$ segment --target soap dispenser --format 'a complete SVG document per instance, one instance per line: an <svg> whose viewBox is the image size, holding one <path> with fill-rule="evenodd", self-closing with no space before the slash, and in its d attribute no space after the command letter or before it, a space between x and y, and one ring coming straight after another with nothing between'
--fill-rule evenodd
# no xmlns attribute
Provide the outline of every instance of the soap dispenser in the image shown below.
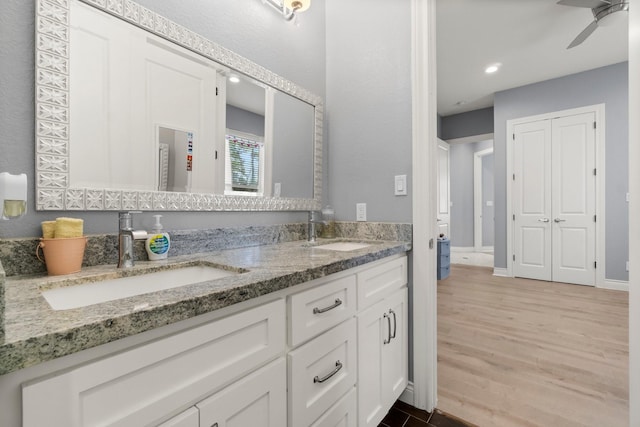
<svg viewBox="0 0 640 427"><path fill-rule="evenodd" d="M152 228L152 233L150 233L145 245L149 260L160 260L168 258L168 253L170 246L170 238L168 234L163 231L163 227L160 221L161 215L153 215L155 219L155 223Z"/></svg>

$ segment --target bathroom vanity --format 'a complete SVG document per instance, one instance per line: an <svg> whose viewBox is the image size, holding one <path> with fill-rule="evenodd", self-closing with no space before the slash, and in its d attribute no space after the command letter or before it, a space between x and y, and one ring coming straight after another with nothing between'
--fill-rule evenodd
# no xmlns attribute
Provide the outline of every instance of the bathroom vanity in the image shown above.
<svg viewBox="0 0 640 427"><path fill-rule="evenodd" d="M65 310L53 310L41 294L47 290L64 287L113 276L114 266L96 266L66 278L9 277L5 283L7 295L5 343L0 348L5 376L0 376L0 385L15 401L21 392L23 426L55 425L76 426L104 425L223 426L376 426L407 385L407 276L406 251L410 249L409 243L380 241L354 246L350 241L324 248L300 241L228 250L172 259L165 266L168 270L201 263L234 269L239 273L199 283ZM141 273L158 264L140 261L132 271Z"/></svg>

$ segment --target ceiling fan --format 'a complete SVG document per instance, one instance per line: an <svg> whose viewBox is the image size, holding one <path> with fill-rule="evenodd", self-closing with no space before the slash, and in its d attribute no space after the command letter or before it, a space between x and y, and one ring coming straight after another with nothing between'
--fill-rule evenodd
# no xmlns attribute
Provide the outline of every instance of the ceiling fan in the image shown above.
<svg viewBox="0 0 640 427"><path fill-rule="evenodd" d="M580 44L585 40L601 25L605 25L607 21L613 21L614 15L619 16L618 12L626 12L629 8L629 4L628 0L559 0L557 4L576 7L590 8L593 14L594 19L571 43L566 49L572 48Z"/></svg>

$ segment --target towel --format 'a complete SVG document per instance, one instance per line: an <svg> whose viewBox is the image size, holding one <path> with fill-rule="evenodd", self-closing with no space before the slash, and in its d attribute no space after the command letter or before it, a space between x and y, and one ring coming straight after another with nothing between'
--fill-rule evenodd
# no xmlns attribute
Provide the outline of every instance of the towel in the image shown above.
<svg viewBox="0 0 640 427"><path fill-rule="evenodd" d="M42 227L42 232L43 238L54 238L55 236L55 231L56 221L44 221L41 223Z"/></svg>
<svg viewBox="0 0 640 427"><path fill-rule="evenodd" d="M64 238L83 237L83 220L81 219L61 217L56 219L55 224L55 238Z"/></svg>

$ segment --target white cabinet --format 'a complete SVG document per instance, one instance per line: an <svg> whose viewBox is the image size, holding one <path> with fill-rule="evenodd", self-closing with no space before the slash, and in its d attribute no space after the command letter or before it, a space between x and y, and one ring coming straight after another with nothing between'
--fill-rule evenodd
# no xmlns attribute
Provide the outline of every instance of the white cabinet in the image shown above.
<svg viewBox="0 0 640 427"><path fill-rule="evenodd" d="M196 405L200 413L200 427L284 427L287 421L286 403L286 364L283 357L274 362L243 378L233 384Z"/></svg>
<svg viewBox="0 0 640 427"><path fill-rule="evenodd" d="M357 401L356 390L353 389L344 396L332 407L327 411L317 420L310 427L357 427Z"/></svg>
<svg viewBox="0 0 640 427"><path fill-rule="evenodd" d="M190 407L190 408L166 421L157 427L200 427L199 413L198 409L194 407Z"/></svg>
<svg viewBox="0 0 640 427"><path fill-rule="evenodd" d="M343 395L353 388L356 383L356 320L352 318L289 353L288 357L289 365L289 427L300 427L309 426L336 402Z"/></svg>
<svg viewBox="0 0 640 427"><path fill-rule="evenodd" d="M51 425L70 427L108 426L213 427L338 427L377 426L407 385L407 273L406 256L397 256L318 279L282 292L271 302L259 302L221 318L117 352L104 352L100 358L25 384L22 389L24 427Z"/></svg>
<svg viewBox="0 0 640 427"><path fill-rule="evenodd" d="M233 382L247 373L284 353L286 330L284 300L280 299L227 317L90 363L53 377L23 386L23 427L57 425L71 427L102 425L139 426L156 425L178 408L190 405Z"/></svg>
<svg viewBox="0 0 640 427"><path fill-rule="evenodd" d="M408 384L408 309L406 279L401 279L399 265L406 265L404 258L380 265L376 268L359 275L358 292L362 288L375 290L367 295L379 295L378 301L358 313L358 426L363 427L377 426ZM365 302L374 302L372 298Z"/></svg>

